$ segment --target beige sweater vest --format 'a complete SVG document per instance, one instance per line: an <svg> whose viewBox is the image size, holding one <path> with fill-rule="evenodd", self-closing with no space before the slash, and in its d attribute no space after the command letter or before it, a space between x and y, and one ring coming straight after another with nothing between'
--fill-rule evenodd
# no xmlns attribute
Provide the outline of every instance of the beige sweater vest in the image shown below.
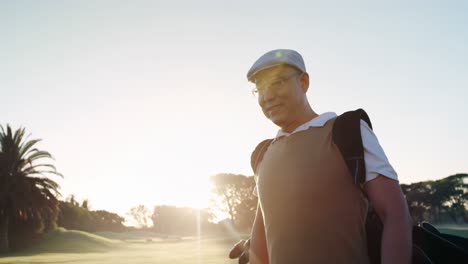
<svg viewBox="0 0 468 264"><path fill-rule="evenodd" d="M368 263L365 229L365 221L368 208L367 201L358 187L354 185L351 176L339 150L332 140L332 130L335 119L331 119L322 127L312 127L305 131L300 132L276 140L267 149L257 171L257 185L260 204L263 214L270 264L341 263Z"/></svg>

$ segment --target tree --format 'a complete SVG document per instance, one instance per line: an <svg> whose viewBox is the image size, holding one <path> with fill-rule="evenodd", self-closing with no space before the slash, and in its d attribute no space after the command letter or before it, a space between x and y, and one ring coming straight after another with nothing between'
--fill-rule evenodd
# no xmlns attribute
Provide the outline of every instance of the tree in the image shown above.
<svg viewBox="0 0 468 264"><path fill-rule="evenodd" d="M222 173L212 176L211 179L214 185L213 191L219 199L218 203L218 207L230 215L231 219L238 228L245 231L249 230L252 225L255 215L258 199L253 193L255 182L253 176L248 177L243 175L229 174Z"/></svg>
<svg viewBox="0 0 468 264"><path fill-rule="evenodd" d="M149 210L143 205L138 205L138 206L131 208L129 212L127 214L131 216L136 222L138 228L146 228L150 226L151 218L151 214Z"/></svg>
<svg viewBox="0 0 468 264"><path fill-rule="evenodd" d="M451 222L455 222L455 223L466 220L465 212L467 208L468 190L468 174L457 174L442 179L435 182L434 187L435 190L434 195L437 199L438 210L437 213L444 212L449 217ZM437 219L440 223L440 218L439 214Z"/></svg>
<svg viewBox="0 0 468 264"><path fill-rule="evenodd" d="M27 221L29 219L50 219L56 217L58 209L58 201L56 197L60 195L58 191L59 185L47 176L53 174L61 176L53 165L41 162L45 158L53 159L48 152L39 150L33 147L40 141L39 139L29 140L25 135L25 128L20 128L13 132L8 124L6 130L0 125L0 252L5 252L9 251L9 222L13 220Z"/></svg>
<svg viewBox="0 0 468 264"><path fill-rule="evenodd" d="M96 220L96 231L101 231L122 232L126 230L126 228L123 224L125 220L124 218L115 213L110 212L103 210L97 210L95 211L91 211L92 214Z"/></svg>
<svg viewBox="0 0 468 264"><path fill-rule="evenodd" d="M114 213L102 210L92 211L89 210L89 200L85 199L81 204L76 200L74 195L72 195L65 201L59 201L60 212L57 219L57 225L67 229L80 230L88 232L101 232L105 231L120 232L127 230L123 224L124 218Z"/></svg>
<svg viewBox="0 0 468 264"><path fill-rule="evenodd" d="M404 184L400 185L406 197L411 216L412 216L414 221L418 222L426 220L427 221L430 216L434 202L432 197L433 189L433 181L426 181L424 182L419 182L408 185Z"/></svg>
<svg viewBox="0 0 468 264"><path fill-rule="evenodd" d="M60 211L58 216L57 223L58 225L67 229L74 230L80 230L88 232L93 232L97 231L95 221L93 216L88 209L81 207L78 202L74 199L74 195L67 201L60 201L59 204Z"/></svg>
<svg viewBox="0 0 468 264"><path fill-rule="evenodd" d="M415 221L430 221L434 223L445 223L449 222L453 223L468 222L468 220L465 212L468 208L468 174L457 174L439 180L419 182L408 185L404 184L401 185L402 189L406 196L411 214Z"/></svg>
<svg viewBox="0 0 468 264"><path fill-rule="evenodd" d="M90 209L90 204L88 199L84 199L82 202L81 207L89 211Z"/></svg>

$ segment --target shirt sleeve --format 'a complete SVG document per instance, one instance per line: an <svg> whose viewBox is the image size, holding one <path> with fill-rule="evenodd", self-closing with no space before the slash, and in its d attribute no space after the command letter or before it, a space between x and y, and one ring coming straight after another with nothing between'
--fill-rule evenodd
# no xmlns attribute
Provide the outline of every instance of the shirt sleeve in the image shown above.
<svg viewBox="0 0 468 264"><path fill-rule="evenodd" d="M366 177L365 182L375 179L379 174L398 181L398 177L396 172L389 162L376 136L372 130L365 121L361 120L361 135L363 143L364 151L364 155L366 170Z"/></svg>

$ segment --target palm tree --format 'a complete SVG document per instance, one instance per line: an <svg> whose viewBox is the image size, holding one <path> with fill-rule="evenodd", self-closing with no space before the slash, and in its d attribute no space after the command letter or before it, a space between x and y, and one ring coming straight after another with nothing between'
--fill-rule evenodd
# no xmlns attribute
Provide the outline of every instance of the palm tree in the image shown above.
<svg viewBox="0 0 468 264"><path fill-rule="evenodd" d="M39 150L33 147L40 141L39 139L29 140L25 135L25 128L20 128L13 133L11 127L7 125L6 130L0 124L0 252L5 252L9 251L9 237L8 232L10 219L16 219L24 221L33 219L43 221L43 219L51 219L58 211L59 184L47 177L52 174L62 176L53 165L42 162L42 159L47 158L54 159L48 152Z"/></svg>

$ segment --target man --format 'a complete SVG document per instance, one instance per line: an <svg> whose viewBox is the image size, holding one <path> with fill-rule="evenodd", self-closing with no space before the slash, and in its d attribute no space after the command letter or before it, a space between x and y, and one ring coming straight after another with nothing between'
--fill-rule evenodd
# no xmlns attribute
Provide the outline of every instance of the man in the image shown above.
<svg viewBox="0 0 468 264"><path fill-rule="evenodd" d="M388 161L373 132L365 122L361 120L361 130L366 168L365 195L353 183L339 150L333 142L331 133L336 114L329 112L318 115L311 107L306 95L309 85L309 77L302 57L297 51L280 49L268 52L259 58L247 73L248 80L255 84L254 92L258 97L258 102L265 116L280 128L275 139L267 148L257 168L256 178L259 203L250 241L250 263L269 263L273 264L300 263L368 263L365 228L365 221L368 208L367 198L384 224L381 252L382 263L411 263L411 235L412 225L406 202L398 182L397 175Z"/></svg>

